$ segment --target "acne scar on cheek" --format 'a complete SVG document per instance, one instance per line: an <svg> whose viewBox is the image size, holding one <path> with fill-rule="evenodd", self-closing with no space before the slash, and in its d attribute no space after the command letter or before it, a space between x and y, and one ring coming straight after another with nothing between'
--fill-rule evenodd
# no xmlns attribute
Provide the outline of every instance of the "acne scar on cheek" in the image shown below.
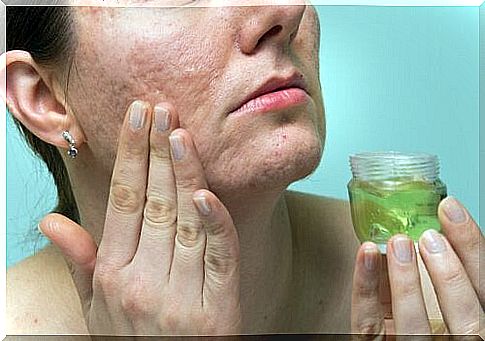
<svg viewBox="0 0 485 341"><path fill-rule="evenodd" d="M142 36L133 41L127 55L126 65L128 72L128 80L133 96L139 96L151 102L163 100L171 100L180 101L184 98L190 97L192 103L199 103L207 100L209 90L211 86L211 82L217 75L210 56L200 56L210 50L210 46L205 47L206 42L192 32L178 31L169 33L165 32L163 37L152 37Z"/></svg>

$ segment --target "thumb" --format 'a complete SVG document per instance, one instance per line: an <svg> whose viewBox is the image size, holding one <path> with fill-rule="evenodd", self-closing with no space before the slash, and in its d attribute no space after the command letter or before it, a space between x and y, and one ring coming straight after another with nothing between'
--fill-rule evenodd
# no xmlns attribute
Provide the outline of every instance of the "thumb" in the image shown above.
<svg viewBox="0 0 485 341"><path fill-rule="evenodd" d="M74 282L80 295L83 306L83 309L87 300L89 303L92 293L92 278L96 262L97 247L95 241L87 231L78 224L66 217L56 213L52 213L43 218L38 227L41 233L45 235L52 243L58 247L66 258L72 262L72 274Z"/></svg>
<svg viewBox="0 0 485 341"><path fill-rule="evenodd" d="M93 273L95 264L97 247L91 235L82 227L65 216L55 213L45 216L39 224L40 231L56 245L61 250L63 254L71 260L76 268L84 273Z"/></svg>

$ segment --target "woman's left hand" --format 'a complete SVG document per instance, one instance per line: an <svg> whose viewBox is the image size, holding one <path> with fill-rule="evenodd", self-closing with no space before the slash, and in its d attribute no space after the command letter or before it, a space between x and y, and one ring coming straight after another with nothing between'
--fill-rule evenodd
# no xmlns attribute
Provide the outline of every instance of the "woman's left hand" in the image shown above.
<svg viewBox="0 0 485 341"><path fill-rule="evenodd" d="M419 250L432 282L445 323L450 334L481 334L484 330L485 317L483 308L485 301L485 280L480 280L479 263L485 262L485 254L483 248L484 238L478 226L464 207L455 198L449 197L440 202L438 214L444 235L431 230L424 232L419 241ZM428 318L421 286L416 254L412 241L404 235L396 235L387 243L387 257L381 257L375 243L364 242L357 253L352 292L352 313L351 322L353 334L366 334L366 339L382 338L383 335L393 333L386 329L384 321L384 310L379 297L379 287L382 262L387 260L395 334L431 334L432 330Z"/></svg>

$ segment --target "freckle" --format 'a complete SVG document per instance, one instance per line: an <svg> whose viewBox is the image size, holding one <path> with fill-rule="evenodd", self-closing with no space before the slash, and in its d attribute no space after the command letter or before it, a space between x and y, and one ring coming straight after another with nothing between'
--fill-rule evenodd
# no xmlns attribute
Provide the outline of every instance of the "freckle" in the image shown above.
<svg viewBox="0 0 485 341"><path fill-rule="evenodd" d="M38 323L38 319L36 317L34 320L34 323Z"/></svg>
<svg viewBox="0 0 485 341"><path fill-rule="evenodd" d="M283 134L282 136L285 141L287 138L287 134Z"/></svg>
<svg viewBox="0 0 485 341"><path fill-rule="evenodd" d="M264 317L265 321L267 318L266 314Z"/></svg>
<svg viewBox="0 0 485 341"><path fill-rule="evenodd" d="M321 298L318 303L320 305L324 304L323 303L323 301Z"/></svg>

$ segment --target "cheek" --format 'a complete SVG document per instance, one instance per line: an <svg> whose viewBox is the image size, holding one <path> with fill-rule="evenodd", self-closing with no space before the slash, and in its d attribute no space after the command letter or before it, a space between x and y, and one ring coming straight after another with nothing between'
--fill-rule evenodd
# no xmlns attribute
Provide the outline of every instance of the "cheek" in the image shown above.
<svg viewBox="0 0 485 341"><path fill-rule="evenodd" d="M77 76L69 90L74 95L72 103L92 149L99 158L114 159L119 131L129 103L136 99L142 99L154 104L164 101L170 101L178 111L181 126L197 131L199 126L208 125L207 117L212 111L211 104L214 100L217 92L216 85L224 66L223 53L213 45L209 39L204 39L186 30L166 36L150 39L139 37L130 42L118 39L104 40L106 48L99 46L102 40L98 40L98 45L86 44L80 54L76 66ZM111 167L111 162L105 166Z"/></svg>
<svg viewBox="0 0 485 341"><path fill-rule="evenodd" d="M294 42L297 53L297 58L300 62L300 66L308 79L309 91L315 102L316 106L315 126L320 137L323 143L325 140L326 131L325 122L325 111L323 103L323 95L320 80L320 62L319 58L320 46L320 23L315 7L308 7L304 17L300 26L300 33L296 38Z"/></svg>
<svg viewBox="0 0 485 341"><path fill-rule="evenodd" d="M130 75L125 81L129 95L138 98L143 98L154 104L161 101L170 101L177 109L180 116L181 125L188 125L200 106L213 101L216 92L215 87L224 66L219 56L213 52L217 50L210 40L201 38L189 32L181 32L161 41L149 41L141 40L135 43L128 56L127 74Z"/></svg>

